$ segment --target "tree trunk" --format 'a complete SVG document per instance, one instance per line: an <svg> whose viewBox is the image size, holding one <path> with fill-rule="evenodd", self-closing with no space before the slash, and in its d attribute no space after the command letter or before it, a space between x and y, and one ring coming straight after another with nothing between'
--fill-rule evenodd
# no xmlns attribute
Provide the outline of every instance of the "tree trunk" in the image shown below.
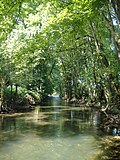
<svg viewBox="0 0 120 160"><path fill-rule="evenodd" d="M4 79L1 79L1 91L0 104L0 111L4 110L3 109L4 101L4 95L5 83Z"/></svg>

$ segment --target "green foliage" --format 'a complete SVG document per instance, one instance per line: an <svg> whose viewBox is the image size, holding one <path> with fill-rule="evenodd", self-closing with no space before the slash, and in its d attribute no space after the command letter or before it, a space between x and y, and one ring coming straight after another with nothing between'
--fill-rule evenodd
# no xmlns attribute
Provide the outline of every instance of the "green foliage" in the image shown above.
<svg viewBox="0 0 120 160"><path fill-rule="evenodd" d="M120 69L119 62L119 33L120 31L119 26L113 23L116 19L117 15L108 1L104 2L104 1L89 0L81 1L77 0L65 1L52 0L48 1L36 1L38 0L30 1L6 1L2 0L0 3L0 29L1 33L0 40L0 76L1 98L4 97L4 88L10 85L17 85L25 89L27 91L19 91L20 97L24 97L24 93L30 91L34 98L38 99L50 95L54 92L58 92L62 96L66 96L67 99L76 98L82 98L90 100L101 101L101 99L109 103L113 97L113 93L118 94L119 90L119 73Z"/></svg>

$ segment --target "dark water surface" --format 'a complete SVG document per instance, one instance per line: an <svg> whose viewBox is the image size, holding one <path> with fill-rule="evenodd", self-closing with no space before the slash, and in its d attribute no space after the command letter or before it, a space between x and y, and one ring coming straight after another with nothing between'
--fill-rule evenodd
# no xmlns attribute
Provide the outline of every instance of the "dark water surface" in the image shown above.
<svg viewBox="0 0 120 160"><path fill-rule="evenodd" d="M93 160L95 154L101 150L99 148L100 144L99 140L100 136L99 131L99 113L95 110L89 109L82 107L74 107L61 103L60 99L56 97L52 100L41 106L37 106L34 111L15 116L13 115L6 117L1 116L0 119L0 160Z"/></svg>

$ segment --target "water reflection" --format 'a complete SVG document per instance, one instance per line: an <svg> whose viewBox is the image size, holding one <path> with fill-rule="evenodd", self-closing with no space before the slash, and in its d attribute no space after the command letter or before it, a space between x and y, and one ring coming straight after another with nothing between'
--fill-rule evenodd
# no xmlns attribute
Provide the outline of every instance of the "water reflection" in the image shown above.
<svg viewBox="0 0 120 160"><path fill-rule="evenodd" d="M41 160L45 159L54 160L54 159L67 160L81 160L87 159L87 157L94 156L95 152L99 150L98 140L96 139L98 131L98 112L91 109L82 108L80 107L60 106L60 101L57 100L53 102L54 106L46 105L48 106L39 106L35 108L35 110L30 113L26 114L22 116L10 117L0 117L0 160L4 159L5 160L10 159L16 160L17 156L22 152L22 155L19 155L19 159L33 160L37 159ZM30 154L30 158L26 156ZM6 150L7 152L9 155L6 154ZM12 149L9 147L11 145ZM13 152L14 149L14 154Z"/></svg>
<svg viewBox="0 0 120 160"><path fill-rule="evenodd" d="M33 112L26 116L26 115L22 117L10 117L2 118L2 116L0 122L1 133L10 132L17 132L15 131L24 132L28 132L35 131L41 136L57 136L57 135L59 131L59 135L64 136L71 136L79 134L93 134L97 132L98 120L97 121L98 114L99 113L90 109L83 109L79 108L79 110L75 108L71 108L69 107L65 108L55 107L50 108L43 106L45 107L36 107L34 111L35 112Z"/></svg>

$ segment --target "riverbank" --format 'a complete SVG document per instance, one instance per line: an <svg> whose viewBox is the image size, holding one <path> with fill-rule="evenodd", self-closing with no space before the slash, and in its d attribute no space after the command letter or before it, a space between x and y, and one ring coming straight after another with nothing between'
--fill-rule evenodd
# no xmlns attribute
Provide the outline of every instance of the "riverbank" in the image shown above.
<svg viewBox="0 0 120 160"><path fill-rule="evenodd" d="M11 114L9 115L14 114L15 114L23 112L24 114L24 112L28 112L34 109L36 107L33 105L27 105L21 106L17 105L16 107L12 108L4 108L4 110L0 110L0 115L1 115L5 114L3 115L8 114L6 115Z"/></svg>
<svg viewBox="0 0 120 160"><path fill-rule="evenodd" d="M97 157L95 160L99 160L97 159L102 160L120 160L120 136L110 136L112 137L107 137L102 139L101 145L102 151Z"/></svg>

